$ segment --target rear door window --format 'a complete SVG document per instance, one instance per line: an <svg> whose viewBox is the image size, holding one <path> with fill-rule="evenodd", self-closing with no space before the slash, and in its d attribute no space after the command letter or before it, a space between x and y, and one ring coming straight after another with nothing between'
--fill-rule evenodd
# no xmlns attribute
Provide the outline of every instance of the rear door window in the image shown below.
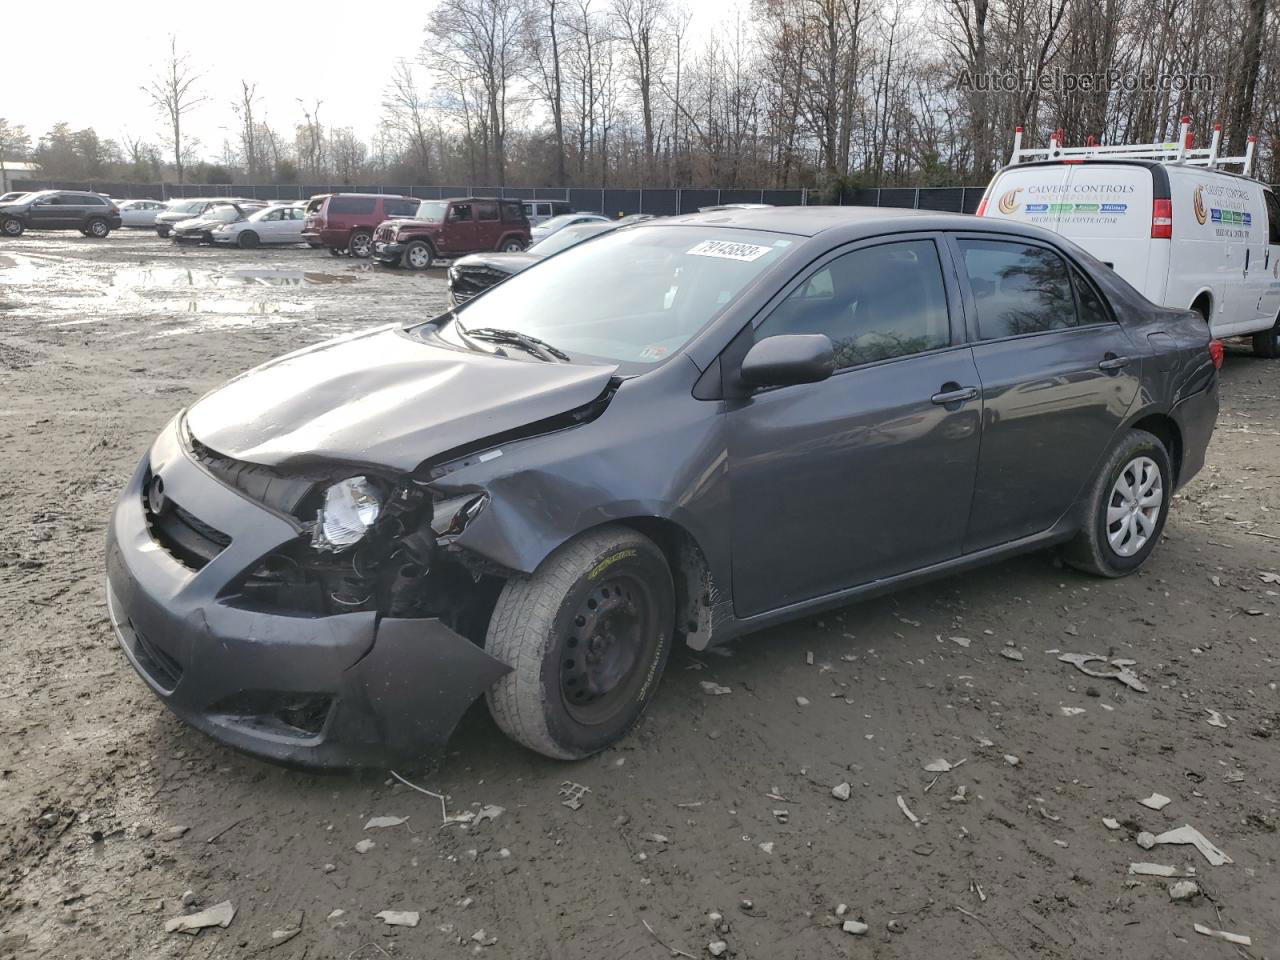
<svg viewBox="0 0 1280 960"><path fill-rule="evenodd" d="M962 238L958 242L976 307L980 339L987 340L1069 328L1079 325L1071 279L1066 264L1058 254L1047 247L1011 241Z"/></svg>
<svg viewBox="0 0 1280 960"><path fill-rule="evenodd" d="M1263 189L1268 220L1268 242L1273 245L1280 244L1280 201L1270 189Z"/></svg>
<svg viewBox="0 0 1280 960"><path fill-rule="evenodd" d="M449 222L468 222L472 220L472 215L473 205L470 203L458 203L452 205L449 211L448 218Z"/></svg>
<svg viewBox="0 0 1280 960"><path fill-rule="evenodd" d="M839 257L817 270L776 308L755 332L755 339L784 334L824 334L831 340L838 369L949 347L951 339L945 286L936 244L926 239L889 243L859 249Z"/></svg>
<svg viewBox="0 0 1280 960"><path fill-rule="evenodd" d="M496 202L492 201L477 201L474 205L478 221L494 221L498 220L498 206Z"/></svg>

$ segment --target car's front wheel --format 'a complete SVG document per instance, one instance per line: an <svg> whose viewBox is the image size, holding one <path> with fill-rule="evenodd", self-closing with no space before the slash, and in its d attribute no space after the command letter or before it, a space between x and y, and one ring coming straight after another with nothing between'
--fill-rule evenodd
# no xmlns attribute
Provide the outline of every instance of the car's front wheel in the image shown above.
<svg viewBox="0 0 1280 960"><path fill-rule="evenodd" d="M351 235L349 240L348 249L352 257L361 258L367 258L371 255L373 248L373 242L371 233L361 231L357 231Z"/></svg>
<svg viewBox="0 0 1280 960"><path fill-rule="evenodd" d="M577 536L550 554L530 577L513 578L502 590L490 622L485 646L487 652L513 668L486 693L489 708L499 727L513 739L550 758L577 759L591 755L619 741L637 721L655 691L672 645L676 603L671 574L663 553L652 540L627 527L609 526Z"/></svg>
<svg viewBox="0 0 1280 960"><path fill-rule="evenodd" d="M88 235L94 238L101 239L107 237L111 231L110 226L106 220L99 218L93 218L87 225L87 229Z"/></svg>
<svg viewBox="0 0 1280 960"><path fill-rule="evenodd" d="M22 235L25 229L24 223L20 220L16 218L5 218L0 226L0 230L2 230L4 235L10 237L16 237Z"/></svg>
<svg viewBox="0 0 1280 960"><path fill-rule="evenodd" d="M502 245L501 250L504 252L517 252L524 249L524 244L517 238L508 238Z"/></svg>
<svg viewBox="0 0 1280 960"><path fill-rule="evenodd" d="M430 268L434 259L432 248L425 241L413 241L406 248L403 255L403 263L411 269L418 270L424 270Z"/></svg>
<svg viewBox="0 0 1280 960"><path fill-rule="evenodd" d="M1280 358L1280 317L1270 329L1253 334L1252 341L1253 353L1259 357L1269 359Z"/></svg>
<svg viewBox="0 0 1280 960"><path fill-rule="evenodd" d="M237 243L240 248L250 249L255 248L260 245L260 238L257 233L251 230L245 230L240 233L237 239Z"/></svg>
<svg viewBox="0 0 1280 960"><path fill-rule="evenodd" d="M1168 451L1159 439L1146 431L1132 430L1122 440L1105 462L1090 493L1085 524L1064 552L1064 558L1074 567L1098 576L1116 578L1132 573L1144 563L1156 546L1166 521L1172 494L1172 469Z"/></svg>

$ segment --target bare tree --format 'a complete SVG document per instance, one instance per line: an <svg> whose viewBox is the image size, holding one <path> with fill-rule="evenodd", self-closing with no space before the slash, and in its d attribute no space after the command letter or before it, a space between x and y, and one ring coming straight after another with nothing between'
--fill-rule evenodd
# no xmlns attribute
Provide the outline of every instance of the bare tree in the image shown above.
<svg viewBox="0 0 1280 960"><path fill-rule="evenodd" d="M198 92L197 85L202 76L192 68L188 54L179 52L174 34L169 37L169 56L157 76L141 89L150 99L155 108L168 122L168 138L171 145L178 182L183 182L185 165L190 150L194 145L189 138L184 139L182 126L185 116L209 99Z"/></svg>
<svg viewBox="0 0 1280 960"><path fill-rule="evenodd" d="M668 3L664 0L613 0L612 9L613 17L628 49L628 66L637 88L644 135L644 176L650 181L654 172L654 124L653 91L655 74L661 74L665 68L666 49L662 26L668 15Z"/></svg>
<svg viewBox="0 0 1280 960"><path fill-rule="evenodd" d="M241 79L241 99L232 103L232 108L240 120L241 127L239 136L245 171L251 178L259 176L262 171L264 157L257 124L254 113L256 105L261 99L256 92L257 85Z"/></svg>
<svg viewBox="0 0 1280 960"><path fill-rule="evenodd" d="M398 137L408 152L415 168L422 178L422 182L430 182L432 177L431 146L431 105L419 91L412 63L401 60L397 64L383 98L383 118L385 126Z"/></svg>

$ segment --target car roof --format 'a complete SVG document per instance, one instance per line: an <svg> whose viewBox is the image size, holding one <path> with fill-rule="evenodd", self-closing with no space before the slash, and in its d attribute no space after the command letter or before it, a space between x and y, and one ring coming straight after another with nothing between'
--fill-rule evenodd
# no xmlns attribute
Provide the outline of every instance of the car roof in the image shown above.
<svg viewBox="0 0 1280 960"><path fill-rule="evenodd" d="M651 221L636 224L637 228L673 225L704 225L769 231L811 237L832 229L865 227L868 234L884 232L884 227L894 221L901 221L904 229L922 230L943 229L982 229L983 220L972 215L905 208L856 206L808 206L777 206L769 208L735 209L663 217L657 225Z"/></svg>

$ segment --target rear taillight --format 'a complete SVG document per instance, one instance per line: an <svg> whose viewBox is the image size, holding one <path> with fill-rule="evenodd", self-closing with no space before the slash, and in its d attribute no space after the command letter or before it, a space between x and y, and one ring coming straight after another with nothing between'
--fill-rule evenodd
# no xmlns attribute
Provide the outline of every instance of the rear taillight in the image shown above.
<svg viewBox="0 0 1280 960"><path fill-rule="evenodd" d="M1221 369L1224 361L1224 348L1222 342L1213 338L1209 343L1208 348L1209 355L1215 369Z"/></svg>
<svg viewBox="0 0 1280 960"><path fill-rule="evenodd" d="M984 216L987 204L987 196L985 192L981 199L977 209L975 215L979 217Z"/></svg>
<svg viewBox="0 0 1280 960"><path fill-rule="evenodd" d="M1153 200L1150 238L1161 239L1170 239L1172 235L1172 206L1171 199L1166 198Z"/></svg>

